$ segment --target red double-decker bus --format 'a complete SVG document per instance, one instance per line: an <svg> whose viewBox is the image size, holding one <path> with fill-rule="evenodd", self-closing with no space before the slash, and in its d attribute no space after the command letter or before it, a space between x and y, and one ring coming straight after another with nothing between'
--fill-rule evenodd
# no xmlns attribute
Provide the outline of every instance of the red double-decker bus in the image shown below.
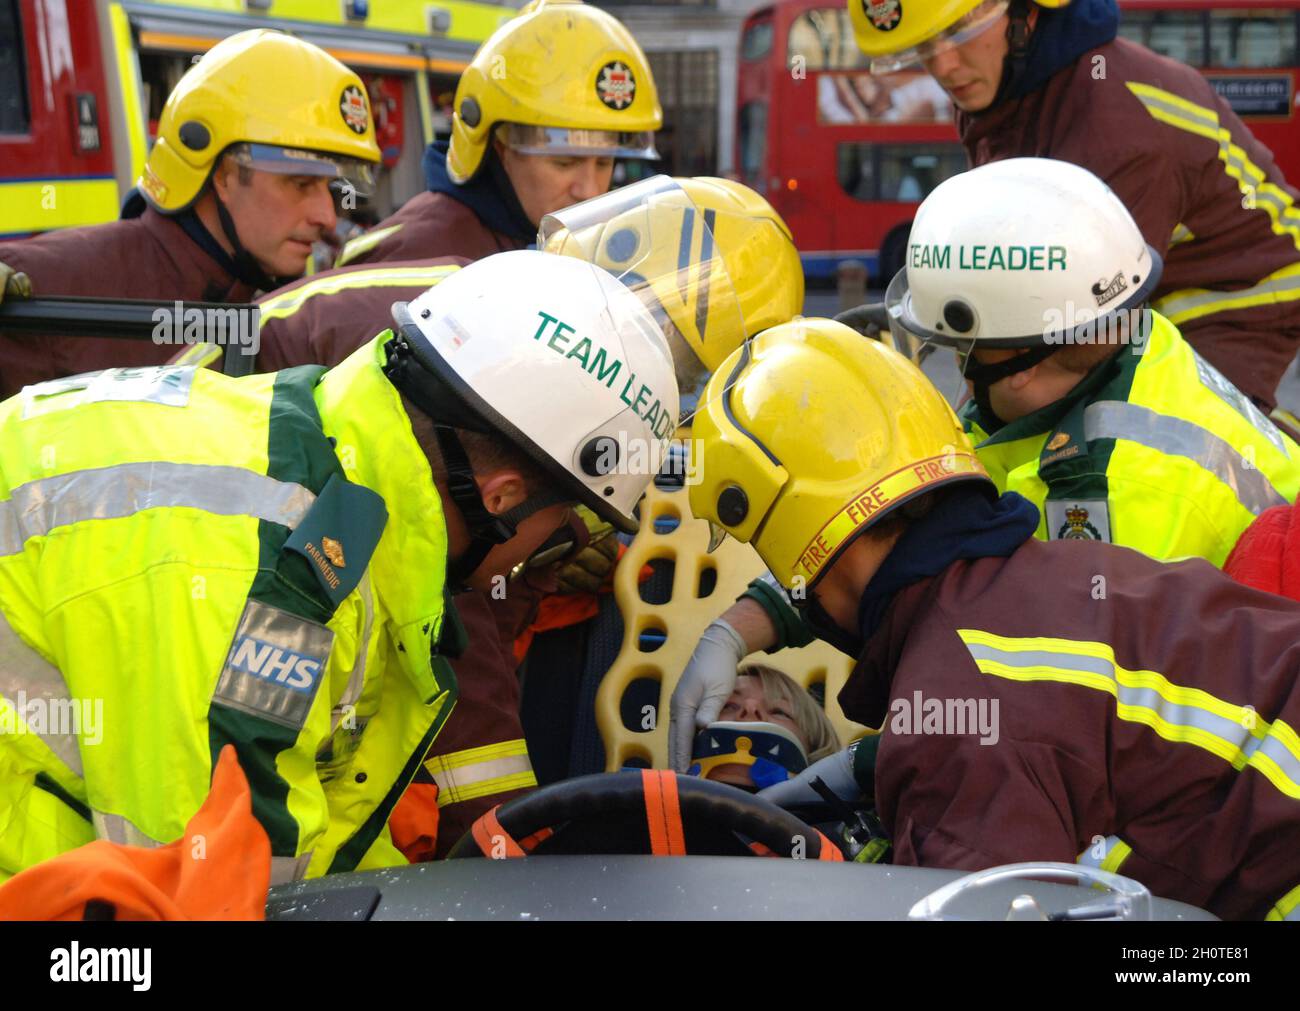
<svg viewBox="0 0 1300 1011"><path fill-rule="evenodd" d="M829 279L846 259L863 261L878 285L902 267L910 225L919 202L939 183L968 166L953 123L953 107L942 89L920 69L873 77L855 41L846 5L819 0L790 0L751 13L742 30L737 96L737 167L743 181L765 195L791 225L810 281ZM1300 0L1121 0L1121 36L1200 69L1264 145L1268 145L1289 181L1300 182L1300 125L1297 121L1297 80L1300 75Z"/></svg>

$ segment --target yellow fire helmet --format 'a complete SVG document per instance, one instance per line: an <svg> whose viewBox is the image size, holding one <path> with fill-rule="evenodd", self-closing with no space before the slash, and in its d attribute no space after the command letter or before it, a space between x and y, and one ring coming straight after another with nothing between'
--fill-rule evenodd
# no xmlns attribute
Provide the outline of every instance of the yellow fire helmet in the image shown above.
<svg viewBox="0 0 1300 1011"><path fill-rule="evenodd" d="M685 406L692 406L706 378L744 340L767 328L789 321L802 311L805 276L788 226L765 199L741 183L719 178L672 178L661 174L544 217L539 231L538 248L583 259L610 271L640 295L666 329Z"/></svg>
<svg viewBox="0 0 1300 1011"><path fill-rule="evenodd" d="M519 153L657 159L652 133L662 126L663 117L649 63L631 33L612 15L576 0L533 0L482 45L458 82L447 165L450 178L463 185L478 172L494 128L501 124L500 139Z"/></svg>
<svg viewBox="0 0 1300 1011"><path fill-rule="evenodd" d="M988 30L1008 11L1009 0L939 0L923 3L918 0L848 0L848 8L858 46L871 59L870 68L873 73L886 73L918 65L946 50L964 43ZM1067 6L1071 0L1033 0L1042 8L1059 8Z"/></svg>
<svg viewBox="0 0 1300 1011"><path fill-rule="evenodd" d="M147 201L161 213L177 213L189 207L204 187L219 156L229 150L240 163L252 168L284 174L323 176L348 183L362 197L373 186L372 166L380 161L367 92L358 75L313 44L273 30L255 29L229 36L211 49L185 74L167 100L159 120L158 135L138 184Z"/></svg>
<svg viewBox="0 0 1300 1011"><path fill-rule="evenodd" d="M930 490L958 481L990 481L949 404L918 368L900 354L836 321L809 318L773 327L736 350L710 380L693 423L699 481L689 488L691 512L714 525L714 545L723 533L752 544L775 577L789 590L810 587L851 541L904 503Z"/></svg>

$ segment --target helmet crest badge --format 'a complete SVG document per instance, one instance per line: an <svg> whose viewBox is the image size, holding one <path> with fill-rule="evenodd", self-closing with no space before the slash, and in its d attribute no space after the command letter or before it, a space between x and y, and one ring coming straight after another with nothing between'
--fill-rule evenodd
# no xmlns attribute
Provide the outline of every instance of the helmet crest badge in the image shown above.
<svg viewBox="0 0 1300 1011"><path fill-rule="evenodd" d="M903 12L900 0L862 0L864 11L874 27L881 31L893 31L901 21Z"/></svg>
<svg viewBox="0 0 1300 1011"><path fill-rule="evenodd" d="M369 124L369 113L366 100L360 88L354 85L350 85L343 90L340 100L340 111L346 125L354 132L358 134L365 134Z"/></svg>
<svg viewBox="0 0 1300 1011"><path fill-rule="evenodd" d="M616 60L605 64L601 69L596 82L597 94L603 104L610 108L620 111L630 105L633 100L636 88L636 82L631 69L625 63Z"/></svg>

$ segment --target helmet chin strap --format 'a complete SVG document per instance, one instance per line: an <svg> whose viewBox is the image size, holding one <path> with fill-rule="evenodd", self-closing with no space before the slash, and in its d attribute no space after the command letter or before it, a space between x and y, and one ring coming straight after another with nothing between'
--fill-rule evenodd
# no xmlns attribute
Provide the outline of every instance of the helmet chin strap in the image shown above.
<svg viewBox="0 0 1300 1011"><path fill-rule="evenodd" d="M512 509L495 516L484 506L469 458L455 430L445 424L435 424L435 431L446 472L450 497L464 520L471 539L465 550L448 564L448 580L454 591L459 592L469 588L467 582L493 548L510 540L516 535L518 525L538 511L566 500L558 492L546 491L527 499Z"/></svg>
<svg viewBox="0 0 1300 1011"><path fill-rule="evenodd" d="M978 363L972 356L968 360L962 376L972 382L974 389L973 395L976 403L985 417L996 421L999 428L1006 423L992 409L990 394L991 386L1005 378L1025 371L1039 364L1056 351L1057 345L1044 344L1005 361L987 365Z"/></svg>
<svg viewBox="0 0 1300 1011"><path fill-rule="evenodd" d="M468 580L493 548L512 539L516 534L518 525L535 513L552 505L573 502L574 498L554 489L543 490L502 514L494 515L484 505L471 462L453 423L479 431L491 431L479 422L479 427L455 410L453 397L430 385L432 379L419 367L407 338L399 330L384 346L387 359L382 371L396 388L432 421L447 482L449 496L465 522L470 540L465 550L448 564L448 584L456 593L468 589Z"/></svg>
<svg viewBox="0 0 1300 1011"><path fill-rule="evenodd" d="M267 274L250 252L242 244L232 217L214 186L210 189L214 198L221 227L233 250L232 261L236 278L242 282L264 291L272 291L286 283L286 280L275 278Z"/></svg>

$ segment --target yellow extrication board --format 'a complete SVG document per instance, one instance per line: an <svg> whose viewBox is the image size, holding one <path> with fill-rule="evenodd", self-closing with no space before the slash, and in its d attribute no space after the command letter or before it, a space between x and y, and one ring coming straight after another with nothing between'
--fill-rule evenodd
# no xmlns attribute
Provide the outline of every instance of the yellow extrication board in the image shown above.
<svg viewBox="0 0 1300 1011"><path fill-rule="evenodd" d="M765 568L752 547L729 538L711 554L706 553L709 536L709 524L690 515L687 489L665 490L652 483L640 505L640 531L615 570L614 593L625 624L621 650L598 688L595 717L606 748L606 770L614 772L629 762L667 768L669 698L702 633ZM748 659L778 668L806 687L824 683L827 712L845 745L869 730L845 718L836 698L852 667L852 660L823 642L801 649L787 649L771 655L758 653ZM658 559L674 563L671 594L666 603L653 605L644 600L637 580L642 567ZM631 720L638 729L625 727L620 705L629 686L642 678L660 682L658 707Z"/></svg>

